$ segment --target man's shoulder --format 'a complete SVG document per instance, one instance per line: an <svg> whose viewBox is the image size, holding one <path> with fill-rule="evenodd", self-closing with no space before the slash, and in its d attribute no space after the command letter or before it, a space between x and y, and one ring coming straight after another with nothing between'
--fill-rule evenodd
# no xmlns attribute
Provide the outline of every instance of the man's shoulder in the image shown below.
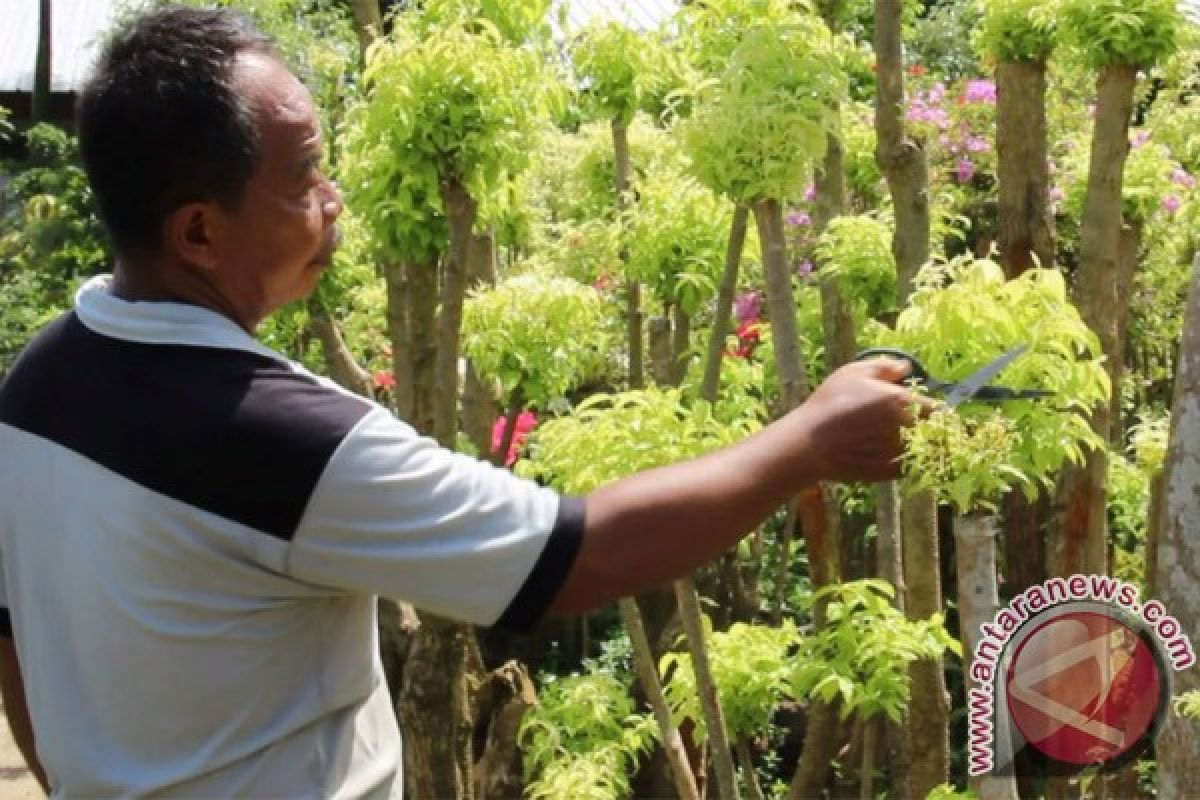
<svg viewBox="0 0 1200 800"><path fill-rule="evenodd" d="M261 351L129 341L95 333L70 313L50 325L25 351L0 389L0 422L70 451L157 492L286 539L291 536L308 497L337 448L363 418L377 408L374 404L337 388L283 359Z"/></svg>

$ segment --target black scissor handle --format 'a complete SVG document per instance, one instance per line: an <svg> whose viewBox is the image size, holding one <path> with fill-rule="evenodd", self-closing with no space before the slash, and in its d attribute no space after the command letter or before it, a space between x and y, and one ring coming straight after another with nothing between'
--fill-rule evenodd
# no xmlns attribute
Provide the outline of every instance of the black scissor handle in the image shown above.
<svg viewBox="0 0 1200 800"><path fill-rule="evenodd" d="M910 374L906 380L915 381L924 385L931 390L943 389L946 385L941 381L933 378L918 358L904 350L896 348L878 347L863 350L855 356L856 362L878 357L888 357L908 362L910 366Z"/></svg>

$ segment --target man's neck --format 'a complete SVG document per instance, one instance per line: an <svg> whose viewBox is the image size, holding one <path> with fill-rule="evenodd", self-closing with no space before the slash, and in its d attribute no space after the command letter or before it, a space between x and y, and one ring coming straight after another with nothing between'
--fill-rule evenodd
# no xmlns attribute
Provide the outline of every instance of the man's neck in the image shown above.
<svg viewBox="0 0 1200 800"><path fill-rule="evenodd" d="M192 270L171 268L167 265L154 263L133 263L125 259L118 259L113 269L113 281L111 290L114 296L130 302L170 302L194 305L212 310L230 319L252 335L259 320L239 310L210 282L197 275Z"/></svg>

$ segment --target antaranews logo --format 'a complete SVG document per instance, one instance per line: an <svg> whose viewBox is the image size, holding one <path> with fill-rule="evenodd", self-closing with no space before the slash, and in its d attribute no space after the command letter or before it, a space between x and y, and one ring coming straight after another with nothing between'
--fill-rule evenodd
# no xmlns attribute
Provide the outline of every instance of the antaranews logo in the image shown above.
<svg viewBox="0 0 1200 800"><path fill-rule="evenodd" d="M970 775L1011 774L1017 753L1032 747L1053 772L1073 773L1090 766L1113 768L1135 757L1151 743L1162 720L1170 695L1170 672L1190 668L1196 661L1195 653L1179 622L1156 599L1141 604L1139 588L1111 576L1077 575L1045 581L1016 596L984 625L970 665L971 688L968 693L968 768Z"/></svg>

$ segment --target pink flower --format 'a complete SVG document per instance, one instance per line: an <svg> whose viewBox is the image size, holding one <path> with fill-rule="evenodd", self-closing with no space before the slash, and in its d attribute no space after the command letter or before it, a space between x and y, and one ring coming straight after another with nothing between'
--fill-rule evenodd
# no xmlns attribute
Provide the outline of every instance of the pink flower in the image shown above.
<svg viewBox="0 0 1200 800"><path fill-rule="evenodd" d="M1058 186L1050 188L1048 196L1050 201L1055 203L1064 201L1066 197L1066 193L1064 189Z"/></svg>
<svg viewBox="0 0 1200 800"><path fill-rule="evenodd" d="M814 272L814 264L809 260L804 260L797 268L797 273L800 277L805 278L809 277Z"/></svg>
<svg viewBox="0 0 1200 800"><path fill-rule="evenodd" d="M787 224L792 227L809 226L813 223L811 217L808 213L801 211L792 211L787 214L786 219Z"/></svg>
<svg viewBox="0 0 1200 800"><path fill-rule="evenodd" d="M1173 183L1190 190L1196 188L1197 184L1197 179L1183 168L1176 168L1172 173L1171 179Z"/></svg>
<svg viewBox="0 0 1200 800"><path fill-rule="evenodd" d="M372 377L374 388L386 391L392 389L396 384L395 376L392 372L385 370L379 370Z"/></svg>
<svg viewBox="0 0 1200 800"><path fill-rule="evenodd" d="M1177 196L1172 194L1167 196L1162 202L1162 208L1169 213L1173 215L1179 211L1182 205L1181 199Z"/></svg>
<svg viewBox="0 0 1200 800"><path fill-rule="evenodd" d="M968 103L979 103L993 105L997 102L997 89L994 81L984 79L982 80L972 80L967 83L964 93L964 100Z"/></svg>
<svg viewBox="0 0 1200 800"><path fill-rule="evenodd" d="M737 322L740 326L756 321L760 318L763 300L762 292L752 291L739 294L734 301L734 314Z"/></svg>
<svg viewBox="0 0 1200 800"><path fill-rule="evenodd" d="M957 179L960 184L964 184L970 181L974 176L976 172L976 168L974 164L970 159L964 158L958 160L955 169L955 174Z"/></svg>
<svg viewBox="0 0 1200 800"><path fill-rule="evenodd" d="M985 138L972 135L967 138L966 143L966 148L968 152L976 153L985 152L990 148L990 144Z"/></svg>
<svg viewBox="0 0 1200 800"><path fill-rule="evenodd" d="M805 189L803 197L806 202L812 202L816 197L816 189L815 184L811 183Z"/></svg>
<svg viewBox="0 0 1200 800"><path fill-rule="evenodd" d="M1149 142L1151 138L1150 132L1146 131L1139 131L1132 137L1131 146L1134 149L1140 148Z"/></svg>
<svg viewBox="0 0 1200 800"><path fill-rule="evenodd" d="M527 410L521 412L516 419L514 435L504 462L506 466L510 467L516 462L518 452L530 432L536 427L538 421L535 413ZM498 417L494 424L492 431L492 451L494 452L500 448L504 438L506 417Z"/></svg>

